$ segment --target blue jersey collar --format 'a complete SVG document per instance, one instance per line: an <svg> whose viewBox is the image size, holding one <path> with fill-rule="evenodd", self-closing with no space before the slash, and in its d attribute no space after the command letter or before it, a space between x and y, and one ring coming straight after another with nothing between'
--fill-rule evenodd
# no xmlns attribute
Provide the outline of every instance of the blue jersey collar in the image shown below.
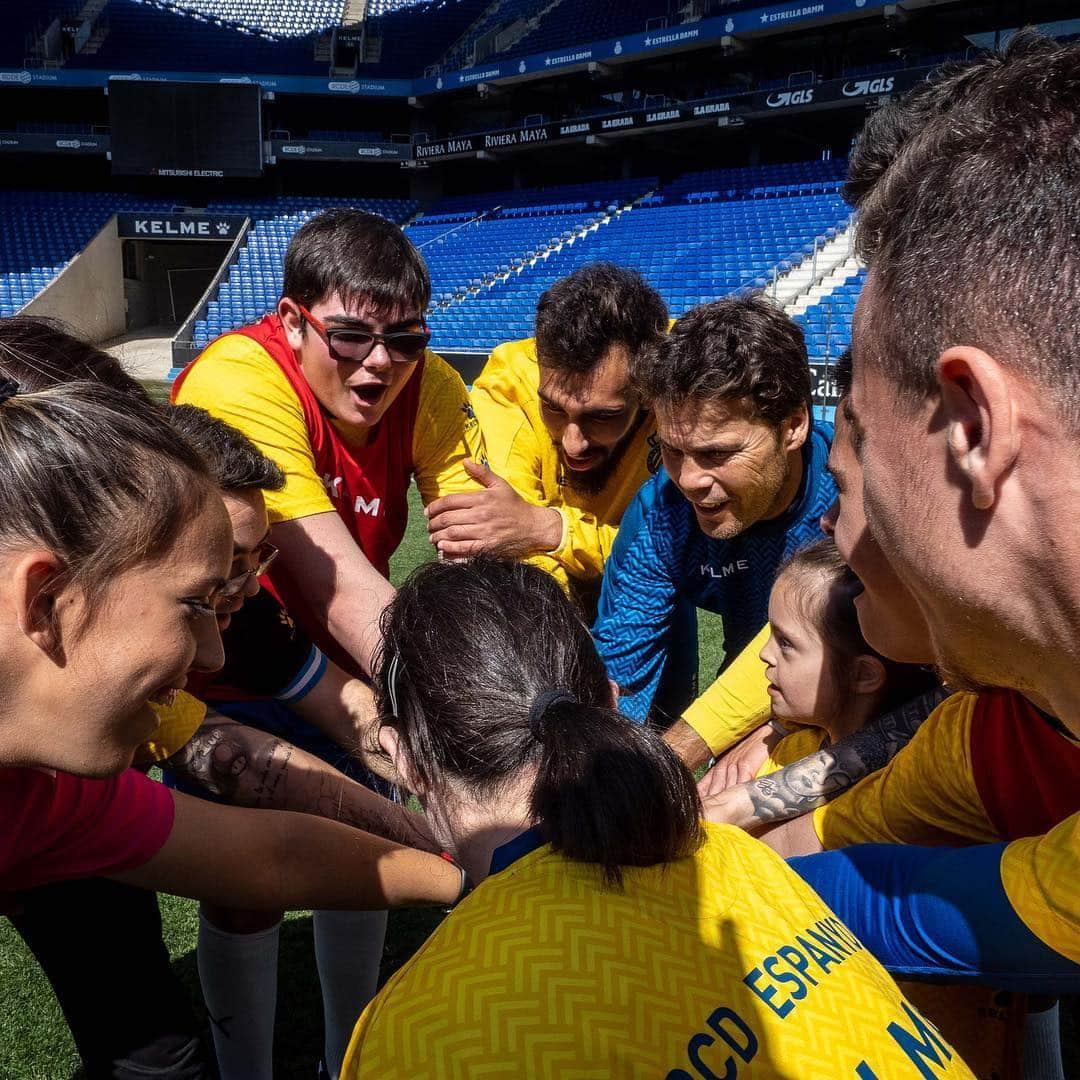
<svg viewBox="0 0 1080 1080"><path fill-rule="evenodd" d="M827 476L827 461L832 442L833 426L827 422L812 420L810 430L801 451L802 465L802 476L797 493L788 507L778 518L761 523L784 531L794 522L802 519L817 497L822 476Z"/></svg>
<svg viewBox="0 0 1080 1080"><path fill-rule="evenodd" d="M491 860L489 874L493 875L502 871L524 856L544 845L545 841L541 826L535 826L494 849Z"/></svg>

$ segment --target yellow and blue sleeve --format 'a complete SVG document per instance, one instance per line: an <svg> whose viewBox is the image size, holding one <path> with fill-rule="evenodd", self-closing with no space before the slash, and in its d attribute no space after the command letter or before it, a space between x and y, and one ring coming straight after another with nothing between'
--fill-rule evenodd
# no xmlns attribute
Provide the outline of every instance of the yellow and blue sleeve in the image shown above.
<svg viewBox="0 0 1080 1080"><path fill-rule="evenodd" d="M758 656L769 638L770 628L766 625L721 674L684 712L683 719L706 743L714 755L721 754L769 718L771 709L765 665Z"/></svg>
<svg viewBox="0 0 1080 1080"><path fill-rule="evenodd" d="M889 971L899 977L934 978L985 983L1016 991L1055 994L1080 992L1080 929L1076 917L1076 874L1052 885L1059 902L1071 897L1060 935L1041 919L1034 926L1029 920L1030 907L1020 906L1004 886L1012 845L998 843L946 849L904 845L866 844L789 860L790 864Z"/></svg>
<svg viewBox="0 0 1080 1080"><path fill-rule="evenodd" d="M956 693L940 704L887 766L813 812L814 827L825 849L877 842L936 846L994 842L1000 836L987 814L977 791L971 760L971 730L976 694Z"/></svg>

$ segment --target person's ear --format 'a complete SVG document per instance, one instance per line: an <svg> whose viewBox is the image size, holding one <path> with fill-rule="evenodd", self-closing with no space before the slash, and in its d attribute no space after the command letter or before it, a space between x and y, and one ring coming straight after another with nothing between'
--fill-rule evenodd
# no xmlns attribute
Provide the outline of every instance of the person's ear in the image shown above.
<svg viewBox="0 0 1080 1080"><path fill-rule="evenodd" d="M879 658L870 654L860 654L855 657L852 667L852 689L855 693L866 695L877 693L883 689L887 678L887 674L885 666Z"/></svg>
<svg viewBox="0 0 1080 1080"><path fill-rule="evenodd" d="M296 302L287 297L282 297L279 301L277 307L277 313L285 330L289 345L295 350L299 350L303 344L304 336L304 320Z"/></svg>
<svg viewBox="0 0 1080 1080"><path fill-rule="evenodd" d="M610 701L609 703L611 708L617 710L620 693L618 684L613 680L609 678L608 682L610 694Z"/></svg>
<svg viewBox="0 0 1080 1080"><path fill-rule="evenodd" d="M14 566L12 574L16 624L23 634L43 652L54 659L62 655L61 629L58 614L59 593L57 587L61 566L56 556L46 550L42 549L26 553Z"/></svg>
<svg viewBox="0 0 1080 1080"><path fill-rule="evenodd" d="M784 451L788 452L800 449L805 443L810 431L810 413L806 403L802 402L794 413L785 420L781 427L781 440Z"/></svg>
<svg viewBox="0 0 1080 1080"><path fill-rule="evenodd" d="M1000 484L1015 462L1019 448L1019 433L1011 375L1001 363L982 350L967 346L954 346L942 353L936 365L950 457L970 485L970 498L975 510L987 510L993 508Z"/></svg>
<svg viewBox="0 0 1080 1080"><path fill-rule="evenodd" d="M379 728L378 739L381 749L390 758L395 770L402 780L407 789L420 798L426 793L424 785L419 781L412 767L397 730L392 726L385 724Z"/></svg>

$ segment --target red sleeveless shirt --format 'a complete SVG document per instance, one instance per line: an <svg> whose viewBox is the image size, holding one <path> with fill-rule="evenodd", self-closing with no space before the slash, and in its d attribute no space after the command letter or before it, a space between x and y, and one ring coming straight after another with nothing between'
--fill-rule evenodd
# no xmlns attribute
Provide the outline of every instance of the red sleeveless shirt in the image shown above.
<svg viewBox="0 0 1080 1080"><path fill-rule="evenodd" d="M234 331L258 343L281 369L301 405L315 464L337 512L367 558L384 577L389 575L389 558L400 543L407 523L407 493L414 469L413 442L425 359L421 359L407 382L362 446L345 441L311 390L277 315L267 315L258 323ZM358 667L314 616L302 583L295 580L279 558L269 573L271 588L292 615L330 657L352 672ZM173 401L194 365L200 362L198 357L179 374L172 387Z"/></svg>
<svg viewBox="0 0 1080 1080"><path fill-rule="evenodd" d="M1063 735L1056 723L1017 692L1001 690L980 693L973 712L970 737L973 774L976 787L988 817L1003 839L1010 840L1042 835L1080 809L1080 746Z"/></svg>

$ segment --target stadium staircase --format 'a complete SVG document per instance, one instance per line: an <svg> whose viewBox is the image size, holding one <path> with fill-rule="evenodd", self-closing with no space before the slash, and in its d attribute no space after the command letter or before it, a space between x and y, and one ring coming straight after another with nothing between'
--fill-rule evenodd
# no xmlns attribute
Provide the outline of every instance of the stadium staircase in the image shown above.
<svg viewBox="0 0 1080 1080"><path fill-rule="evenodd" d="M825 290L802 311L796 310L789 312L803 329L806 336L808 352L812 363L827 363L835 361L851 342L851 328L854 309L867 272L853 259L849 263L839 268L818 287Z"/></svg>

